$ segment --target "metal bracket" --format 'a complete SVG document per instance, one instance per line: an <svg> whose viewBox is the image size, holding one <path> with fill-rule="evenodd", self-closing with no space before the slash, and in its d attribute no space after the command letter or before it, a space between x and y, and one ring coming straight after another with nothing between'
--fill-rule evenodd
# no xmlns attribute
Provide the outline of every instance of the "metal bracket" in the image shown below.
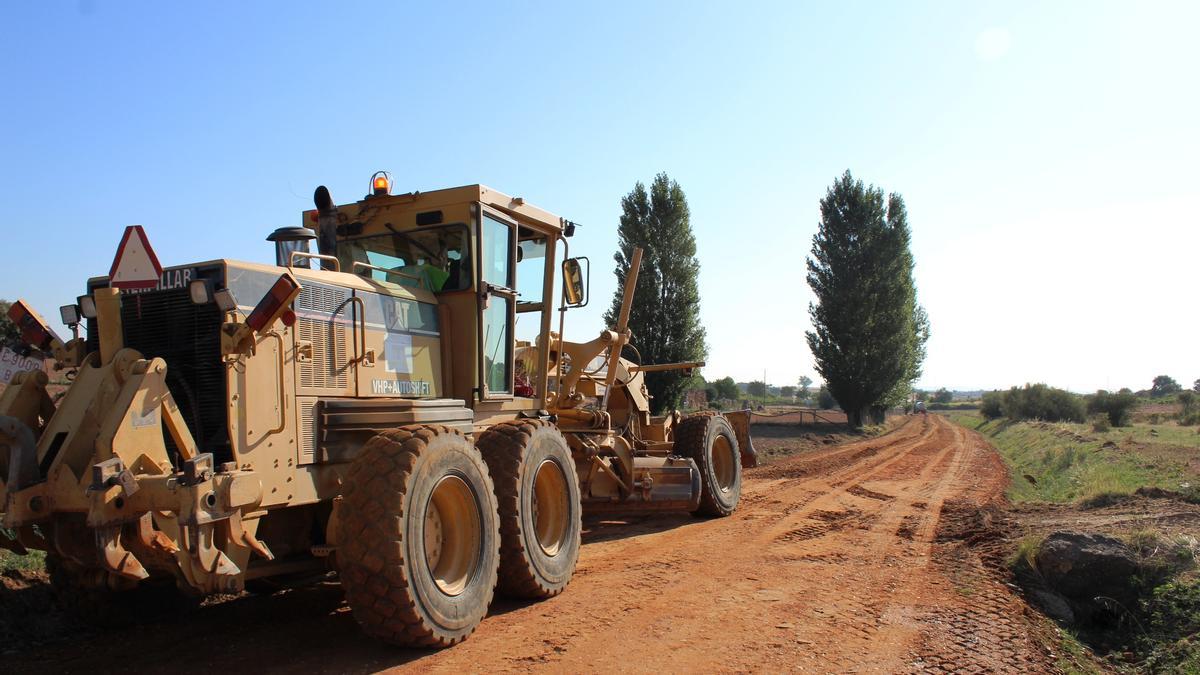
<svg viewBox="0 0 1200 675"><path fill-rule="evenodd" d="M212 453L202 453L191 459L185 461L183 467L182 475L178 483L184 486L194 486L212 479L214 472L214 462Z"/></svg>
<svg viewBox="0 0 1200 675"><path fill-rule="evenodd" d="M124 493L126 497L132 496L141 488L132 472L127 469L120 458L112 458L93 465L92 470L92 483L89 487L88 491L102 492L112 486L119 486Z"/></svg>

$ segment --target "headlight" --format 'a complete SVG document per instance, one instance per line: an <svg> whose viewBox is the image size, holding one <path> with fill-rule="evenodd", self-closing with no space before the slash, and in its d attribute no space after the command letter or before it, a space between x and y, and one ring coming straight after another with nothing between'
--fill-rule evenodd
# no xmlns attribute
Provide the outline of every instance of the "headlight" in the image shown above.
<svg viewBox="0 0 1200 675"><path fill-rule="evenodd" d="M192 281L189 285L189 291L191 299L194 304L201 305L209 303L213 298L208 282L202 279Z"/></svg>
<svg viewBox="0 0 1200 675"><path fill-rule="evenodd" d="M80 321L80 308L75 304L68 305L60 306L60 316L64 325L71 326L77 325Z"/></svg>
<svg viewBox="0 0 1200 675"><path fill-rule="evenodd" d="M94 298L90 295L86 295L77 297L77 303L84 318L92 319L96 318L97 312Z"/></svg>

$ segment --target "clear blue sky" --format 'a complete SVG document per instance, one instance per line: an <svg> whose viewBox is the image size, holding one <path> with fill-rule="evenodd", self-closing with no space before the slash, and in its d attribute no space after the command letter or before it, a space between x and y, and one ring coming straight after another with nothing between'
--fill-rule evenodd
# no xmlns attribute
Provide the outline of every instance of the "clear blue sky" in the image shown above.
<svg viewBox="0 0 1200 675"><path fill-rule="evenodd" d="M401 3L148 3L8 1L0 10L7 35L0 43L0 176L6 199L0 298L27 297L47 316L81 292L87 276L106 273L124 225L143 223L164 265L221 257L269 261L268 231L295 223L321 182L342 202L362 196L373 170L391 170L401 192L483 182L584 224L572 247L595 261L593 307L573 315L568 339L591 339L614 286L611 271L620 196L664 170L688 193L702 268L700 284L711 355L704 375L787 384L814 371L803 334L808 327L804 266L825 188L843 169L906 197L913 230L919 292L934 328L922 386L978 389L1037 381L1078 389L1145 387L1162 372L1189 384L1199 376L1196 260L1200 237L1196 205L1200 150L1200 3L625 3L447 4L444 9L405 9Z"/></svg>

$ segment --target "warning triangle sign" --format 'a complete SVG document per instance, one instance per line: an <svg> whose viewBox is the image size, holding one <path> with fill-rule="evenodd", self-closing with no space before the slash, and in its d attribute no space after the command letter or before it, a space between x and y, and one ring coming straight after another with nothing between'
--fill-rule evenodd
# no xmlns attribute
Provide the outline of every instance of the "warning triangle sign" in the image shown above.
<svg viewBox="0 0 1200 675"><path fill-rule="evenodd" d="M162 273L162 269L141 225L133 225L126 228L111 268L109 274L111 286L122 289L141 289L154 288L159 282Z"/></svg>

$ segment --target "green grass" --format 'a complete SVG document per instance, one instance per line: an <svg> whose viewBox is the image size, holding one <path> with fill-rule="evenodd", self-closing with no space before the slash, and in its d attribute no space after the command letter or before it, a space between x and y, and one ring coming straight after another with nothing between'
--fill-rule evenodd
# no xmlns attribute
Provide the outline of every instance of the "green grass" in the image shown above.
<svg viewBox="0 0 1200 675"><path fill-rule="evenodd" d="M42 571L44 568L45 552L35 550L26 555L18 555L6 550L0 550L0 573L19 570L23 571L34 572Z"/></svg>
<svg viewBox="0 0 1200 675"><path fill-rule="evenodd" d="M1098 675L1105 672L1102 668L1095 664L1092 658L1078 638L1070 632L1060 629L1055 626L1054 629L1058 635L1055 666L1062 672L1068 675Z"/></svg>
<svg viewBox="0 0 1200 675"><path fill-rule="evenodd" d="M1189 471L1181 461L1152 452L1156 446L1179 446L1200 448L1200 435L1192 428L1179 427L1173 424L1137 425L1096 432L1087 424L1070 424L1014 423L1007 420L986 421L977 413L955 412L946 416L953 422L981 433L996 447L1009 467L1013 477L1007 496L1014 502L1038 501L1063 503L1081 501L1099 505L1144 486L1152 486L1172 490L1186 490L1200 483L1200 477ZM1131 441L1147 446L1147 452L1127 451L1120 449ZM1024 476L1032 476L1034 483Z"/></svg>

